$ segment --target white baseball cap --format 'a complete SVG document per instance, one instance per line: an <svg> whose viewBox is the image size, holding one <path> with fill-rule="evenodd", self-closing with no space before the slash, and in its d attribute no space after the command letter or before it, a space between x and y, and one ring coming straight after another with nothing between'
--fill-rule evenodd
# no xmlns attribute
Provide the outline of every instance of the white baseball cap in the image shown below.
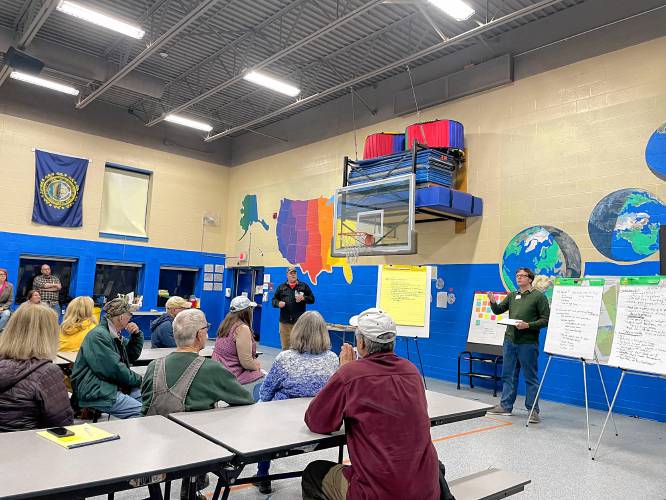
<svg viewBox="0 0 666 500"><path fill-rule="evenodd" d="M397 334L397 328L395 323L391 317L383 310L376 308L369 308L358 315L351 317L348 324L356 327L358 333L376 342L383 344L393 342ZM385 334L393 334L383 337L379 337Z"/></svg>
<svg viewBox="0 0 666 500"><path fill-rule="evenodd" d="M257 305L256 303L251 301L245 296L238 296L233 298L231 302L230 308L230 312L238 312L243 310L249 307L256 307Z"/></svg>

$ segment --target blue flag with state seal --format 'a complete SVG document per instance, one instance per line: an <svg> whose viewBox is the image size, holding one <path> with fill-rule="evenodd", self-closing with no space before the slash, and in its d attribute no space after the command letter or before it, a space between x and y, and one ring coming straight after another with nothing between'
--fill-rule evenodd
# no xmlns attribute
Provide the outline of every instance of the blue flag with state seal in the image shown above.
<svg viewBox="0 0 666 500"><path fill-rule="evenodd" d="M35 178L35 189L32 221L40 224L67 227L82 227L82 200L87 169L89 160L39 150L35 150L36 173Z"/></svg>

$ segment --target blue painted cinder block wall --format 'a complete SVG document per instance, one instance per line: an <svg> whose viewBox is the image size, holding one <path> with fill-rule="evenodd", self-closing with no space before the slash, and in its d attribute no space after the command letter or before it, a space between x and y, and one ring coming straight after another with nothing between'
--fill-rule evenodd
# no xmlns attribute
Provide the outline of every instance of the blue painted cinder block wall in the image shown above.
<svg viewBox="0 0 666 500"><path fill-rule="evenodd" d="M444 290L452 290L456 297L455 303L445 308L437 308L435 303L431 304L430 338L418 340L425 373L428 376L452 382L457 380L457 359L459 352L465 349L474 290L503 290L498 264L461 264L457 265L437 265L437 275L445 280ZM311 286L316 297L315 309L329 322L346 324L349 318L366 308L376 306L377 266L353 266L353 284L346 284L341 268L334 268L333 273L321 273L315 286L305 279ZM666 422L666 380L643 377L626 376L616 406L617 412ZM542 392L542 399L583 406L584 402L581 362L553 359ZM648 262L630 265L586 262L585 273L591 275L625 276L630 275L653 275L658 273L658 262ZM266 303L263 309L261 331L261 344L279 348L278 311ZM589 406L602 410L607 408L596 366L588 366ZM611 397L617 386L621 370L602 365L602 373ZM272 267L265 270L277 287L285 275L285 267ZM399 355L407 357L406 342L399 341L395 350ZM539 362L541 375L547 361L547 356L542 352ZM410 359L416 362L414 342L409 340ZM477 379L474 386L490 388L490 383ZM431 293L434 299L438 291L433 280ZM524 382L521 377L519 393L524 394ZM543 331L540 346L543 351L545 335Z"/></svg>
<svg viewBox="0 0 666 500"><path fill-rule="evenodd" d="M205 253L135 245L42 236L4 232L0 232L2 247L0 251L0 267L7 268L9 281L16 284L18 280L19 264L21 256L36 256L70 258L76 259L72 275L70 290L70 296L92 295L97 260L143 264L143 277L139 292L144 296L142 310L157 309L157 298L160 266L178 266L198 268L195 295L201 298L201 307L212 326L208 335L213 336L222 318L224 293L220 291L203 291L203 264L225 264L225 256L221 254ZM148 328L143 326L147 321L140 319L143 333L149 338L150 334Z"/></svg>

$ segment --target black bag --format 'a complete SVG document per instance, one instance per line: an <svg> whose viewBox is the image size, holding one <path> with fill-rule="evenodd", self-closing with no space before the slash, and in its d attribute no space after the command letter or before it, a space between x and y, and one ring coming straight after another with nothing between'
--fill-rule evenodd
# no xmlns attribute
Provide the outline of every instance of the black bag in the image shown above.
<svg viewBox="0 0 666 500"><path fill-rule="evenodd" d="M445 467L443 463L439 460L439 473L440 495L440 500L455 500L455 498L452 494L450 490L447 482L445 478Z"/></svg>

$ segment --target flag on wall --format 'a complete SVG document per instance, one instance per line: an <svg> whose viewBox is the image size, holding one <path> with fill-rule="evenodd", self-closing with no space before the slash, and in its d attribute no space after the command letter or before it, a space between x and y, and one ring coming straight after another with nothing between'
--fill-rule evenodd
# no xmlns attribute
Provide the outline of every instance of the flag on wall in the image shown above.
<svg viewBox="0 0 666 500"><path fill-rule="evenodd" d="M36 173L35 178L35 189L32 221L44 225L72 227L82 227L82 202L86 173L89 160L42 151L35 150Z"/></svg>

